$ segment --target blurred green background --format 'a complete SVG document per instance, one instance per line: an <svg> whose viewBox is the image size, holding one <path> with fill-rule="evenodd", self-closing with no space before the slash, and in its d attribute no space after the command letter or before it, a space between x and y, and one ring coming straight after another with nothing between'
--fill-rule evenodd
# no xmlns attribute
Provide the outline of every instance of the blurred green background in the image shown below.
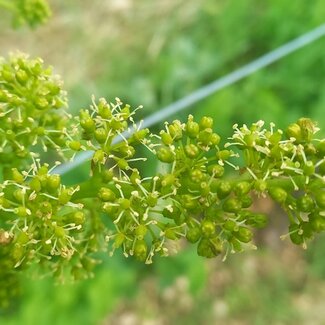
<svg viewBox="0 0 325 325"><path fill-rule="evenodd" d="M325 22L325 2L321 0L173 0L155 1L145 0L67 1L52 1L53 15L48 24L32 31L28 29L13 30L9 28L10 17L2 13L0 24L0 56L17 50L41 57L61 75L69 92L70 110L75 113L80 109L89 106L91 94L113 100L117 97L134 106L145 105L138 116L142 118L204 85ZM272 215L269 229L256 234L259 250L233 256L223 263L218 259L208 261L198 257L192 247L180 247L181 252L177 256L158 260L151 266L145 266L117 255L112 258L102 255L103 263L98 266L94 278L81 283L60 285L55 285L51 279L22 278L25 293L9 313L0 315L0 324L63 324L115 324L119 325L212 324L248 325L269 324L325 324L325 312L323 306L325 295L325 238L317 238L305 251L279 239L280 235L286 232L285 218L276 206L265 200L256 202L256 206ZM224 137L230 136L233 123L250 123L262 119L282 127L303 116L316 120L321 128L325 130L325 37L314 43L202 101L181 115L170 117L184 119L189 112L196 116L209 115L214 117L217 132ZM66 175L66 181L72 183L88 174L87 165ZM153 162L146 173L154 173L157 167Z"/></svg>

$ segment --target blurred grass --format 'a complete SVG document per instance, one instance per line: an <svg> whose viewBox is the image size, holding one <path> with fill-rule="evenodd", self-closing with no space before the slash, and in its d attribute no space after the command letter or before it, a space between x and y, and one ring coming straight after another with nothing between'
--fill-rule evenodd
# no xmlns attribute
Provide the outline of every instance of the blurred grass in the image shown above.
<svg viewBox="0 0 325 325"><path fill-rule="evenodd" d="M168 0L156 2L148 0L120 0L83 2L58 0L52 3L54 11L53 17L49 24L34 31L25 29L17 31L8 30L8 17L4 16L0 23L0 56L19 49L34 56L40 56L62 75L70 95L70 108L74 113L89 105L91 93L113 100L116 96L135 106L144 104L143 117L290 40L324 22L325 5L323 0L277 0L273 1L243 0ZM271 229L258 235L267 241L267 247L260 250L230 257L224 264L218 259L209 262L196 256L194 248L188 248L175 257L157 260L153 266L144 266L118 256L112 258L104 257L104 263L97 267L95 278L82 283L55 286L51 279L37 280L21 279L26 293L11 314L0 316L0 324L127 324L227 324L260 325L267 324L324 324L325 315L321 303L325 297L325 264L322 254L325 244L325 238L321 237L311 244L307 252L279 240L279 235L286 230L273 221ZM324 52L325 40L321 39L271 66L206 99L177 117L184 119L189 111L197 116L210 115L214 117L217 131L221 136L229 136L234 123L250 123L260 119L275 123L282 128L302 116L310 117L318 121L324 136L325 116L325 59ZM65 181L71 184L87 178L89 168L87 164L65 176ZM154 161L149 161L143 173L151 175L157 167ZM272 219L279 219L276 212L272 212Z"/></svg>

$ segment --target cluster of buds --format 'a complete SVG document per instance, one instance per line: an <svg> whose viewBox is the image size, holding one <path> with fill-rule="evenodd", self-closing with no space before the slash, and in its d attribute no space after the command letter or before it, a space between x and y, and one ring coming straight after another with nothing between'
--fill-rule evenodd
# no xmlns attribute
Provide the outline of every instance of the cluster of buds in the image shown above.
<svg viewBox="0 0 325 325"><path fill-rule="evenodd" d="M65 92L62 89L62 83L58 76L53 75L51 67L44 67L42 59L30 59L26 56L22 54L9 56L9 59L0 58L0 163L4 165L11 165L15 162L18 168L23 160L28 163L32 146L42 147L45 152L49 148L58 150L60 152L66 140L66 125L67 117L64 110L58 110L65 106L67 101ZM37 147L35 151L40 150Z"/></svg>
<svg viewBox="0 0 325 325"><path fill-rule="evenodd" d="M83 150L93 150L95 153L92 159L93 166L92 167L93 172L101 171L102 167L109 162L114 163L112 168L117 167L124 170L129 168L129 163L138 159L134 157L136 153L133 144L144 143L145 138L149 131L146 129L140 131L133 119L136 109L131 113L129 105L125 105L116 97L116 103L109 103L103 98L99 99L98 104L93 97L93 103L90 107L90 110L81 110L77 118L77 122L69 133L76 136L69 136L67 143L68 148L76 153ZM125 135L133 133L130 139L126 141ZM119 142L115 141L119 138L124 141Z"/></svg>
<svg viewBox="0 0 325 325"><path fill-rule="evenodd" d="M325 230L325 192L324 188L325 180L325 139L315 139L314 136L319 130L311 120L306 118L302 118L290 125L284 133L281 129L275 130L272 123L269 129L264 129L262 121L257 122L249 128L245 125L239 129L237 125L234 126L235 132L226 146L228 147L233 145L242 150L245 163L243 168L251 175L253 187L258 193L263 195L268 194L271 198L282 206L289 218L289 233L281 238L289 237L293 243L306 247L306 241L314 236L314 234Z"/></svg>
<svg viewBox="0 0 325 325"><path fill-rule="evenodd" d="M135 229L146 229L147 240L140 235L144 261L151 262L152 254L162 248L167 239L177 240L184 237L191 243L197 243L197 251L200 256L213 257L223 253L225 259L229 252L236 252L248 247L255 248L253 241L253 228L264 228L267 223L267 215L249 211L253 202L252 194L264 196L268 195L285 209L289 217L289 233L292 243L306 245L306 240L325 229L324 192L324 171L325 161L324 140L314 139L314 134L319 130L310 119L300 119L297 123L290 125L286 131L274 130L274 125L270 124L270 129L264 129L262 120L253 124L250 128L245 125L240 128L234 126L235 133L222 148L219 135L213 132L213 118L204 117L197 123L190 115L186 124L177 120L170 124L166 123L165 128L157 135L148 135L145 143L162 163L169 165L165 174L159 174L153 178L141 179L139 171L128 166L119 166L119 177L114 177L113 168L108 171L107 187L100 189L99 196L103 202L103 207L111 217L116 227L115 239L114 248L123 246L124 255L133 255L136 243L140 241L135 233ZM238 178L226 179L227 170L239 173ZM156 199L149 205L148 198L152 200L152 195ZM163 249L164 254L168 254L168 249ZM235 151L228 149L233 146ZM128 144L126 138L124 145Z"/></svg>
<svg viewBox="0 0 325 325"><path fill-rule="evenodd" d="M166 124L158 134L153 134L134 122L135 111L117 99L115 103L108 103L105 99L93 100L90 109L83 109L75 119L69 119L67 114L58 109L65 105L66 99L59 80L52 75L51 69L44 68L41 59L29 60L21 54L0 62L0 162L3 166L0 190L0 241L1 273L11 275L16 270L23 270L35 262L60 277L68 266L74 279L85 278L96 264L90 253L107 249L111 255L119 248L126 257L132 256L148 264L152 263L155 255L166 256L174 252L178 240L196 245L198 255L210 258L220 255L225 259L229 253L239 252L247 248L256 248L253 241L254 229L266 227L268 219L266 215L251 211L254 196L269 196L286 211L289 221L289 231L283 238L289 237L293 243L306 247L307 240L325 229L325 140L314 138L318 129L310 119L303 118L290 125L284 133L273 125L266 129L262 120L249 126L234 125L234 134L224 144L213 128L213 118L204 116L197 122L191 114L185 124L178 120ZM83 183L67 187L47 164L42 163L39 154L31 152L31 146L38 146L46 150L50 148L72 159L81 151L93 151L90 178ZM146 167L146 158L140 155L139 145L150 153L162 164L156 175L144 177L140 174ZM0 302L7 287L0 291ZM15 284L14 276L10 281Z"/></svg>
<svg viewBox="0 0 325 325"><path fill-rule="evenodd" d="M80 187L68 187L63 185L59 175L51 174L47 165L41 165L36 159L28 172L20 172L14 167L11 172L11 176L2 183L0 189L0 197L1 229L1 236L0 249L1 253L6 252L7 268L19 270L24 269L30 265L37 263L50 273L61 275L64 265L70 266L73 277L80 277L81 271L90 271L90 259L87 255L89 251L97 250L97 246L90 243L94 237L94 232L92 228L92 221L82 203L73 202L73 197Z"/></svg>
<svg viewBox="0 0 325 325"><path fill-rule="evenodd" d="M264 227L267 221L266 216L262 214L257 214L247 211L253 202L250 193L252 184L247 180L224 180L225 170L239 171L239 167L232 160L238 158L238 154L221 146L219 135L213 131L213 119L209 117L204 117L198 122L190 115L186 124L177 120L170 124L166 123L165 130L160 132L160 147L156 153L159 160L170 165L168 174L163 176L174 180L170 182L176 186L175 194L173 198L173 211L162 215L171 219L177 224L183 224L187 241L191 243L197 243L197 251L199 255L206 257L213 257L223 253L225 258L229 252L241 251L245 247L256 247L251 243L252 237L252 227Z"/></svg>
<svg viewBox="0 0 325 325"><path fill-rule="evenodd" d="M96 195L100 203L103 214L112 221L113 228L106 235L106 239L109 243L111 255L117 248L122 247L125 256L134 256L150 265L154 254L168 255L168 240L185 236L184 227L173 222L165 222L161 212L165 209L172 209L171 202L172 198L176 193L176 187L165 176L141 177L140 172L134 165L140 162L146 162L146 158L137 156L136 146L141 145L150 151L156 153L155 147L160 145L152 142L152 136L147 129L141 129L135 123L133 117L136 110L131 112L129 107L116 98L116 103L108 103L103 99L99 99L97 104L93 98L93 103L89 110L82 110L73 129L82 129L80 137L69 140L67 144L70 149L75 151L86 150L93 150L92 165L92 176L89 188L83 186L77 197L84 197L91 196L95 188L97 189ZM74 130L72 133L79 134Z"/></svg>
<svg viewBox="0 0 325 325"><path fill-rule="evenodd" d="M87 192L96 190L102 210L112 221L112 228L106 238L111 244L111 254L120 247L125 256L133 256L150 264L155 253L165 256L170 253L170 242L184 238L191 243L197 243L197 251L200 256L212 257L222 254L226 258L229 252L238 252L248 247L255 248L253 241L253 228L263 228L267 223L267 215L249 211L253 202L252 195L268 195L283 206L289 216L289 233L293 243L306 245L304 239L312 237L313 233L322 231L325 223L324 208L320 202L324 199L324 140L314 140L313 136L318 130L309 119L302 119L289 127L286 133L274 129L274 125L270 124L270 129L264 129L262 120L253 124L250 128L245 125L240 128L235 124L233 136L222 147L219 135L213 131L213 118L205 117L196 122L191 114L185 124L177 120L165 124L165 128L158 134L150 134L148 130L141 130L134 122L130 108L119 101L108 104L103 98L96 104L94 100L90 111L86 110L81 111L76 128L81 127L83 132L80 140L69 141L68 146L75 150L93 150L91 187ZM142 177L139 169L134 167L134 163L145 162L145 158L137 157L136 144L144 145L162 164L166 165L165 172L151 177ZM292 128L297 132L300 127L301 135L292 136ZM225 175L239 173L238 177L229 178Z"/></svg>
<svg viewBox="0 0 325 325"><path fill-rule="evenodd" d="M0 6L10 11L13 15L13 25L16 27L23 25L28 25L31 27L35 27L46 22L51 15L51 11L49 6L46 0L3 0L0 2Z"/></svg>

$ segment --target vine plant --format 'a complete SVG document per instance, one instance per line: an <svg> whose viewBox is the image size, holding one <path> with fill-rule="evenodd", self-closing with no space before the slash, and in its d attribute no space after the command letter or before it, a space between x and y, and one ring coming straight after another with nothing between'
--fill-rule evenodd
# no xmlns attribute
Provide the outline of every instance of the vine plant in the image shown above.
<svg viewBox="0 0 325 325"><path fill-rule="evenodd" d="M0 300L2 306L8 305L10 298L18 293L17 275L35 264L42 274L52 274L62 279L70 275L74 280L89 277L97 262L93 253L105 250L111 255L116 251L149 264L158 256L168 256L175 241L182 240L197 246L197 254L208 258L219 256L225 259L228 254L255 247L253 240L253 230L267 226L268 217L264 214L252 211L253 196L269 197L282 206L287 215L289 227L287 237L295 244L306 247L307 241L325 229L325 139L317 139L315 135L319 129L314 122L303 117L283 131L273 125L265 126L261 120L249 126L233 126L233 134L226 140L213 131L213 119L206 116L197 121L191 114L185 122L177 120L165 124L163 130L155 134L135 123L134 116L139 107L133 110L118 99L113 102L92 98L92 105L73 117L67 112L67 98L60 79L39 58L31 59L26 55L19 53L0 59L0 158L2 177L0 188ZM76 154L87 150L93 150L90 175L87 181L70 187L64 184L54 168L64 161L73 159ZM141 145L165 166L163 171L149 177L143 177L141 173L147 160L139 154Z"/></svg>

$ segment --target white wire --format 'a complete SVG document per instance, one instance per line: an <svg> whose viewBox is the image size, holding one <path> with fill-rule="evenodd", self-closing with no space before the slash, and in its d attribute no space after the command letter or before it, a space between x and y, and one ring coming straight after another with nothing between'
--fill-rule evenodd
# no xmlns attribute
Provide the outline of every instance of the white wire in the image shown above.
<svg viewBox="0 0 325 325"><path fill-rule="evenodd" d="M181 99L161 109L144 119L141 127L146 128L164 120L168 117L189 107L212 94L246 77L278 60L315 41L325 35L325 24L323 24L318 27L302 35L253 61L205 86L202 87ZM76 156L73 162L63 164L55 168L52 173L60 174L64 174L80 165L84 162L92 157L93 151L85 151ZM117 137L115 143L121 141ZM131 134L125 134L126 138Z"/></svg>

